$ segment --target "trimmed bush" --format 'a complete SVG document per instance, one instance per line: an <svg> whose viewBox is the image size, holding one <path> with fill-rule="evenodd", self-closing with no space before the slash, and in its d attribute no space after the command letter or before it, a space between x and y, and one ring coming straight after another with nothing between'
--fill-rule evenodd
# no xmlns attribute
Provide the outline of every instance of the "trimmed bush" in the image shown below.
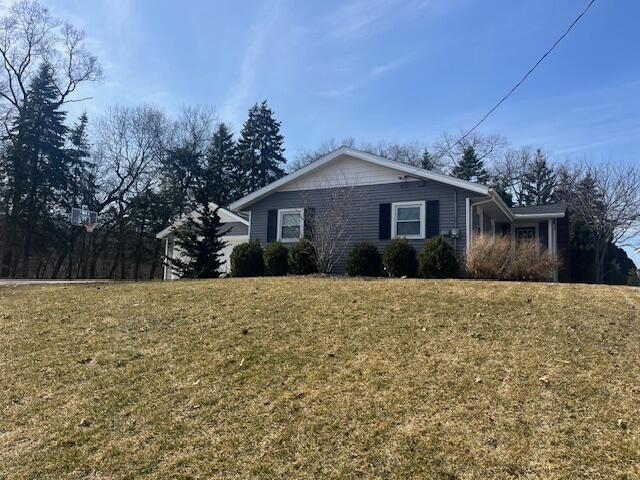
<svg viewBox="0 0 640 480"><path fill-rule="evenodd" d="M315 262L315 257L313 245L308 239L301 239L292 245L289 250L289 271L294 274L301 275L316 273L317 269Z"/></svg>
<svg viewBox="0 0 640 480"><path fill-rule="evenodd" d="M468 274L474 278L508 280L550 280L554 267L554 261L546 250L545 250L534 240L514 242L509 236L499 235L494 237L490 235L481 235L474 238L471 246L466 252L466 269Z"/></svg>
<svg viewBox="0 0 640 480"><path fill-rule="evenodd" d="M419 270L419 275L424 278L453 278L459 275L459 263L454 248L441 236L439 235L428 240L418 255Z"/></svg>
<svg viewBox="0 0 640 480"><path fill-rule="evenodd" d="M267 275L276 276L286 275L288 271L288 250L282 242L277 241L268 244L264 250L264 260L265 272Z"/></svg>
<svg viewBox="0 0 640 480"><path fill-rule="evenodd" d="M259 241L255 239L248 242L237 245L233 249L230 257L231 267L231 275L235 277L262 276L264 272L263 250Z"/></svg>
<svg viewBox="0 0 640 480"><path fill-rule="evenodd" d="M376 246L367 241L363 241L354 245L347 258L346 263L346 269L349 276L377 276L381 275L382 269L382 261L381 256Z"/></svg>
<svg viewBox="0 0 640 480"><path fill-rule="evenodd" d="M385 270L389 276L396 277L415 277L418 266L415 249L409 240L405 239L393 239L386 247L383 254L383 262Z"/></svg>

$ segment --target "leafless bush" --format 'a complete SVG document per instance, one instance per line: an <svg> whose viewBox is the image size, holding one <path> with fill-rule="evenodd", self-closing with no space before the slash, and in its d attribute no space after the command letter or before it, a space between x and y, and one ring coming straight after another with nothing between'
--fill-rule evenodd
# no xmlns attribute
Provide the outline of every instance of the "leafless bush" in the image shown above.
<svg viewBox="0 0 640 480"><path fill-rule="evenodd" d="M540 246L535 240L514 242L511 237L502 235L496 236L482 235L475 238L466 255L466 268L469 275L474 278L509 280L548 280L553 274L555 262L551 255L545 250L541 250Z"/></svg>

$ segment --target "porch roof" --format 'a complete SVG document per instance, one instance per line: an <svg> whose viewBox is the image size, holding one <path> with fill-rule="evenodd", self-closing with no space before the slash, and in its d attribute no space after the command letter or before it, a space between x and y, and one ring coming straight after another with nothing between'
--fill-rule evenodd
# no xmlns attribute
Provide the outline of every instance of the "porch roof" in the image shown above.
<svg viewBox="0 0 640 480"><path fill-rule="evenodd" d="M524 219L538 219L559 218L563 218L566 213L566 205L561 203L559 204L554 204L538 206L512 207L510 210L515 220Z"/></svg>

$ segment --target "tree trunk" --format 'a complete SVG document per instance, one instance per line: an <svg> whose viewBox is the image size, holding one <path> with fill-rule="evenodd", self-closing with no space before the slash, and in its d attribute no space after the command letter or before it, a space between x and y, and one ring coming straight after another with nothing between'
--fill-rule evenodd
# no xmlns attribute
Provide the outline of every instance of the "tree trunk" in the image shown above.
<svg viewBox="0 0 640 480"><path fill-rule="evenodd" d="M152 257L152 263L150 272L149 276L149 280L153 280L155 277L156 272L158 265L158 259L160 252L160 250L162 243L161 241L156 241Z"/></svg>
<svg viewBox="0 0 640 480"><path fill-rule="evenodd" d="M144 234L145 221L146 215L146 208L144 208L141 213L141 219L139 231L135 250L135 254L134 279L137 281L139 278L139 269L141 261L142 246Z"/></svg>
<svg viewBox="0 0 640 480"><path fill-rule="evenodd" d="M595 281L598 285L604 283L604 267L606 252L606 246L602 246L597 240L594 244L595 270Z"/></svg>
<svg viewBox="0 0 640 480"><path fill-rule="evenodd" d="M60 253L58 258L54 266L51 276L52 279L57 279L60 269L67 255L66 251L62 253Z"/></svg>

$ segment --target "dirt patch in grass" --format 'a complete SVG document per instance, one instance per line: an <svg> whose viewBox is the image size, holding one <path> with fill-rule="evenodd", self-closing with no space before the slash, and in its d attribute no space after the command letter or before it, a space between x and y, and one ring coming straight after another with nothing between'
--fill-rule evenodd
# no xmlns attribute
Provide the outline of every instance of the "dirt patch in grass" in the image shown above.
<svg viewBox="0 0 640 480"><path fill-rule="evenodd" d="M457 281L383 280L368 281L313 278L266 278L189 282L0 288L0 478L414 478L640 478L640 288Z"/></svg>

